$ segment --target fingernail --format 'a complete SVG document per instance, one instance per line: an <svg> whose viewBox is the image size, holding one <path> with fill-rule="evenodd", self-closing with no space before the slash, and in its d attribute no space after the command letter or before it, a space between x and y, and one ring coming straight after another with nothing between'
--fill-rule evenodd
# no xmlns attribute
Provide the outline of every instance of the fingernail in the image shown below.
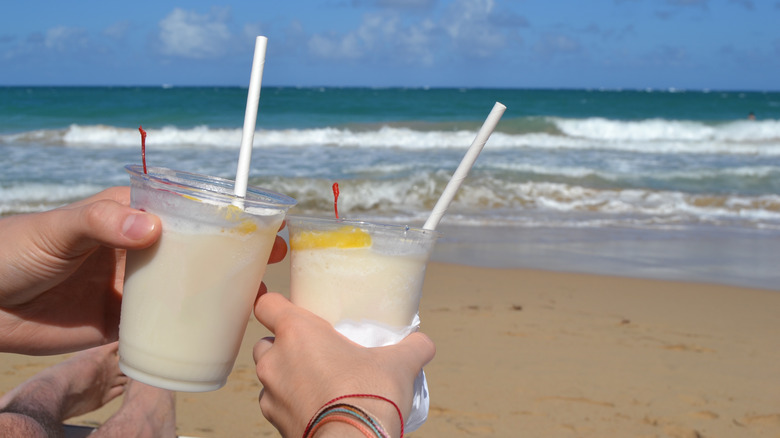
<svg viewBox="0 0 780 438"><path fill-rule="evenodd" d="M155 229L155 222L150 218L148 214L133 214L125 219L122 229L122 234L126 237L132 240L139 240L144 238Z"/></svg>

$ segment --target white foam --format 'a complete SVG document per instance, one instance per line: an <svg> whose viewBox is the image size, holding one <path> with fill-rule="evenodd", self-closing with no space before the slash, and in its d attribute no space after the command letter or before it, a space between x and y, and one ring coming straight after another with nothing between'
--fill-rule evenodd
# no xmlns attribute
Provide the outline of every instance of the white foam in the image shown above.
<svg viewBox="0 0 780 438"><path fill-rule="evenodd" d="M511 134L499 131L492 135L487 146L491 150L535 148L542 149L598 149L650 153L695 153L780 155L780 120L771 120L718 123L656 119L633 121L623 121L598 118L576 119L548 118L559 130L560 134L537 132ZM415 150L462 149L473 140L475 132L467 130L449 131L422 131L404 127L383 126L376 129L355 131L350 129L329 127L305 129L259 130L254 137L254 147L306 147L315 146L357 148L397 148ZM41 130L0 136L0 143L36 143L98 148L139 147L140 137L137 128L125 128L101 125L72 125L65 130ZM200 147L237 149L241 140L241 130L206 127L178 128L169 126L157 129L148 129L147 145L156 149L170 149Z"/></svg>
<svg viewBox="0 0 780 438"><path fill-rule="evenodd" d="M658 181L669 181L679 179L691 181L729 177L742 178L746 177L761 178L773 176L780 171L776 166L744 166L716 169L709 167L698 169L663 168L657 169L649 169L645 163L637 161L632 163L623 163L619 169L606 170L585 166L571 166L550 164L546 165L542 164L499 162L490 163L491 168L542 176L576 178L597 177L605 180L623 183L627 180L639 178L651 178Z"/></svg>
<svg viewBox="0 0 780 438"><path fill-rule="evenodd" d="M473 178L461 188L448 213L446 221L490 221L494 223L512 222L529 214L576 215L597 216L601 219L618 222L633 221L656 221L660 223L742 223L751 227L780 224L780 195L741 196L728 194L693 194L672 190L591 188L573 184L550 182L514 181L490 177ZM348 191L343 190L339 202L339 212L342 217L378 220L417 224L426 217L446 178L441 178L437 185L430 176L423 176L418 180L370 181L352 182ZM299 201L298 211L323 213L332 211L332 198L321 188L328 185L324 182L306 180L290 182L284 191Z"/></svg>
<svg viewBox="0 0 780 438"><path fill-rule="evenodd" d="M42 211L57 207L76 200L90 196L100 191L102 187L87 184L69 185L61 184L29 183L27 184L15 184L8 187L3 186L0 192L0 215L12 213L24 213Z"/></svg>
<svg viewBox="0 0 780 438"><path fill-rule="evenodd" d="M241 138L241 129L217 129L200 126L188 129L182 129L169 126L158 129L144 129L147 133L147 147L164 148L188 146L230 147L237 148ZM63 134L62 141L65 145L74 146L115 147L140 147L140 135L137 129L131 129L100 125L83 126L79 125L71 125Z"/></svg>
<svg viewBox="0 0 780 438"><path fill-rule="evenodd" d="M695 121L657 119L648 119L636 121L623 121L600 118L573 119L551 118L560 130L570 137L595 139L607 141L654 141L663 140L686 141L705 141L712 140L736 142L751 141L763 142L780 140L780 120L751 121L747 120L715 124L711 124Z"/></svg>
<svg viewBox="0 0 780 438"><path fill-rule="evenodd" d="M680 191L640 188L591 188L572 183L513 180L490 176L476 176L461 188L448 213L446 221L483 221L488 219L497 223L527 220L527 214L580 214L612 217L616 221L654 219L671 223L741 223L750 227L780 227L780 194L749 195L684 193ZM448 176L445 172L416 174L408 178L353 180L343 187L339 203L339 215L348 218L400 222L419 226L429 212ZM17 183L0 189L0 214L39 211L56 207L94 194L105 187L86 184L75 185L36 183ZM329 190L332 181L308 178L302 179L277 178L273 184L275 189L298 200L297 213L333 214L333 198ZM690 175L671 170L657 178L670 179ZM725 173L755 173L761 170L747 169L731 169ZM702 170L700 177L706 177L709 170ZM768 174L773 169L764 169Z"/></svg>

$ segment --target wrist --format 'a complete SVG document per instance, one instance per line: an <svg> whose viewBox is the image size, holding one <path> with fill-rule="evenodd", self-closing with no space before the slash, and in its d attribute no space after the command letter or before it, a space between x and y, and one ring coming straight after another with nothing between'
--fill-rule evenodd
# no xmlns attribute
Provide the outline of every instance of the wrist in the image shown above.
<svg viewBox="0 0 780 438"><path fill-rule="evenodd" d="M374 436L374 434L368 434L357 427L355 425L340 421L332 421L322 424L315 430L313 434L309 435L312 438L338 438L342 437L347 438L364 438Z"/></svg>
<svg viewBox="0 0 780 438"><path fill-rule="evenodd" d="M338 397L328 402L316 412L307 425L304 434L304 438L337 436L349 436L375 438L390 438L403 437L403 416L396 403L389 399L381 396L370 394L354 394Z"/></svg>
<svg viewBox="0 0 780 438"><path fill-rule="evenodd" d="M400 416L394 405L384 400L372 398L363 398L358 400L356 399L347 400L347 402L352 402L356 403L374 418L382 426L389 436L394 438L401 436L401 429Z"/></svg>

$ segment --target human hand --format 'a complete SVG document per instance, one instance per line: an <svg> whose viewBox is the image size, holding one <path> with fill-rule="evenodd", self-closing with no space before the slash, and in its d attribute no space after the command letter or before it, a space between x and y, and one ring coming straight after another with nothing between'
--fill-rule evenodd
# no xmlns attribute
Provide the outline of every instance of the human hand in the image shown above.
<svg viewBox="0 0 780 438"><path fill-rule="evenodd" d="M338 333L329 323L308 311L294 305L279 294L269 293L259 297L255 305L255 314L258 320L275 334L275 338L263 338L254 347L254 358L258 377L264 387L260 397L260 406L264 415L284 437L300 437L310 419L327 401L348 394L377 394L394 401L400 408L405 419L411 411L414 379L422 368L435 356L434 343L422 333L413 333L396 345L374 348L362 347ZM393 436L400 436L400 423L398 414L392 405L380 400L361 398L343 401L361 407L375 416ZM324 430L339 430L338 434L348 433L343 424L329 423Z"/></svg>
<svg viewBox="0 0 780 438"><path fill-rule="evenodd" d="M0 333L0 351L28 354L54 354L82 349L117 340L125 264L125 251L145 248L153 244L161 235L161 222L156 216L129 207L130 191L129 187L115 187L69 205L46 212L12 216L0 219ZM288 248L283 239L277 235L268 263L277 263L285 257ZM259 293L265 292L265 285L261 285Z"/></svg>
<svg viewBox="0 0 780 438"><path fill-rule="evenodd" d="M54 354L99 345L117 339L121 294L124 271L125 249L142 249L152 244L160 237L161 225L158 217L129 207L129 187L115 187L78 202L46 212L5 217L0 222L0 347L0 351L34 354Z"/></svg>

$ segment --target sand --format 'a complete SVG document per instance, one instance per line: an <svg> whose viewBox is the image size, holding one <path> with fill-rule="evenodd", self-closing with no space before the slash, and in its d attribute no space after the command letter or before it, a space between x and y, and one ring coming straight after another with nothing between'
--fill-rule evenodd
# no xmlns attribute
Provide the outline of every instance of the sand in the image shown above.
<svg viewBox="0 0 780 438"><path fill-rule="evenodd" d="M427 276L421 309L422 329L437 343L437 357L426 368L433 403L427 424L409 436L426 437L697 437L780 437L780 292L727 286L517 269L489 269L431 262ZM249 325L240 356L227 386L213 393L176 395L179 434L203 437L250 437L279 436L262 416L256 402L260 387L254 374L251 346L268 332L254 320ZM42 358L4 354L0 356L0 392L4 392L46 366L63 359L59 356ZM266 280L272 290L288 291L286 262L270 267ZM122 402L118 399L98 411L69 421L73 424L95 425L106 419Z"/></svg>

